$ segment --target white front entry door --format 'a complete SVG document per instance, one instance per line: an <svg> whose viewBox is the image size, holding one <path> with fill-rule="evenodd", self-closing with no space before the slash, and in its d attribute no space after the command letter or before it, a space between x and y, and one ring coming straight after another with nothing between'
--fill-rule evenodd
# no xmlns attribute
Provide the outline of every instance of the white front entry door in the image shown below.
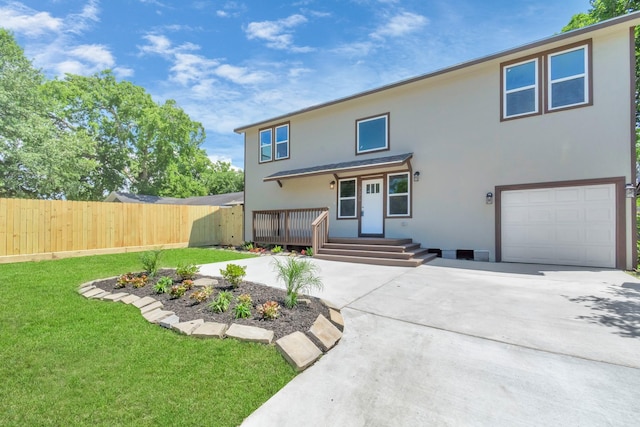
<svg viewBox="0 0 640 427"><path fill-rule="evenodd" d="M384 231L383 226L384 217L383 188L383 178L362 180L361 209L361 234L369 234L382 235Z"/></svg>

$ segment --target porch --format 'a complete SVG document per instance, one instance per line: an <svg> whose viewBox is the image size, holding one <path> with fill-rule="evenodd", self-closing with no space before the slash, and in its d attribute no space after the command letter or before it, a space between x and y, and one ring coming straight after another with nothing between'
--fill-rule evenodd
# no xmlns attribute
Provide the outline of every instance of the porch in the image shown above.
<svg viewBox="0 0 640 427"><path fill-rule="evenodd" d="M436 258L435 254L428 253L427 249L421 248L420 243L413 242L411 238L375 238L365 237L359 238L329 237L329 208L308 208L306 209L290 209L253 211L252 227L254 243L265 245L271 245L312 247L314 258L329 260L368 264L398 266L417 266Z"/></svg>

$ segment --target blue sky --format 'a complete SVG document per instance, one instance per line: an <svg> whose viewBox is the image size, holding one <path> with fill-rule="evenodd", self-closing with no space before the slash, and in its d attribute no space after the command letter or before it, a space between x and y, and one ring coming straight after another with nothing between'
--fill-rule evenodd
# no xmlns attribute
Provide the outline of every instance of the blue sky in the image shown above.
<svg viewBox="0 0 640 427"><path fill-rule="evenodd" d="M29 58L50 78L68 73L87 75L109 68L119 77L144 87L158 102L173 98L191 117L204 125L208 136L204 147L212 160L223 159L243 168L243 137L232 132L236 127L453 65L553 35L567 23L573 14L589 10L589 0L538 1L520 0L475 1L471 0L303 0L287 2L272 2L264 0L231 1L185 0L45 0L11 1L0 0L0 26L11 30Z"/></svg>

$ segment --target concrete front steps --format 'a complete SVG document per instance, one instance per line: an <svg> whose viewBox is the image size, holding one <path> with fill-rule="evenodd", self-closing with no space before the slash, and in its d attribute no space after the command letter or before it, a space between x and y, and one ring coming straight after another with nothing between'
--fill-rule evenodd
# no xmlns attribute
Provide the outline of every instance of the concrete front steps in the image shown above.
<svg viewBox="0 0 640 427"><path fill-rule="evenodd" d="M379 265L416 267L435 258L436 254L430 254L427 249L421 248L419 243L415 243L410 239L376 238L331 238L322 246L314 256L315 258L327 260Z"/></svg>

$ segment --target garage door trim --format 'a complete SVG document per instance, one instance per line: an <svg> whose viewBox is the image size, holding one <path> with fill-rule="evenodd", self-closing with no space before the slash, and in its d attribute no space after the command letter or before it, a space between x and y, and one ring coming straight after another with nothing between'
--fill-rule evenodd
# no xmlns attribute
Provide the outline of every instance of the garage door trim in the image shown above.
<svg viewBox="0 0 640 427"><path fill-rule="evenodd" d="M502 261L502 192L505 191L554 188L563 187L573 187L608 184L615 184L616 221L615 227L616 243L616 268L625 269L626 262L625 203L625 183L626 181L624 177L615 177L613 178L548 182L508 185L495 187L495 216L496 222L495 226L496 256L496 261Z"/></svg>

